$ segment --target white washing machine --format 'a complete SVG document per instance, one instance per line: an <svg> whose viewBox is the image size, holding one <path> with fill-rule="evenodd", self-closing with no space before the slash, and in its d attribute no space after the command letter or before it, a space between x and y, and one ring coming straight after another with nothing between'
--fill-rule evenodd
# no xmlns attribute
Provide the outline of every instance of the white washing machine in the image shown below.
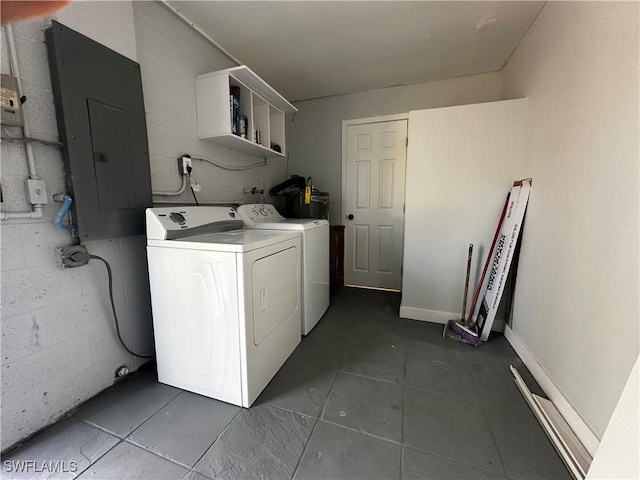
<svg viewBox="0 0 640 480"><path fill-rule="evenodd" d="M245 230L234 209L225 207L169 207L146 209L147 247L158 377L160 382L240 406L249 407L300 342L301 302L301 238L298 232Z"/></svg>
<svg viewBox="0 0 640 480"><path fill-rule="evenodd" d="M306 218L286 219L279 214L273 205L267 204L249 204L239 206L236 211L245 224L245 228L252 229L298 232L302 233L302 334L307 335L319 321L329 306L330 298L329 269L330 265L329 250L330 234L328 221L323 219L312 219Z"/></svg>

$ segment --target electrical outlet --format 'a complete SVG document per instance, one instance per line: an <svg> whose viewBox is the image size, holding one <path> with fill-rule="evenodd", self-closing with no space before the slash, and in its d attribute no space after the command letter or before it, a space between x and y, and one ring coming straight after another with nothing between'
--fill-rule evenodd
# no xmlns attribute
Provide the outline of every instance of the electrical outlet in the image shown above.
<svg viewBox="0 0 640 480"><path fill-rule="evenodd" d="M181 175L185 175L189 174L189 170L192 166L191 159L192 158L186 155L185 155L183 156L178 158L178 166L179 174Z"/></svg>
<svg viewBox="0 0 640 480"><path fill-rule="evenodd" d="M90 255L84 245L72 245L65 247L59 247L55 249L56 254L59 267L64 269L69 268L73 268L85 265L90 261Z"/></svg>

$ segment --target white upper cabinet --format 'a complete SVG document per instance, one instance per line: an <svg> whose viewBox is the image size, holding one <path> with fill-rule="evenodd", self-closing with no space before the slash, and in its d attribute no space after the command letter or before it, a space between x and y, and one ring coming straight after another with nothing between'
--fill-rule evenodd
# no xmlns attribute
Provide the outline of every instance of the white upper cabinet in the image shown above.
<svg viewBox="0 0 640 480"><path fill-rule="evenodd" d="M198 137L202 140L210 141L234 150L261 157L282 157L286 156L285 127L285 113L297 112L296 108L246 66L240 66L197 76L195 81L198 133ZM232 97L236 98L236 112L234 116L234 101Z"/></svg>

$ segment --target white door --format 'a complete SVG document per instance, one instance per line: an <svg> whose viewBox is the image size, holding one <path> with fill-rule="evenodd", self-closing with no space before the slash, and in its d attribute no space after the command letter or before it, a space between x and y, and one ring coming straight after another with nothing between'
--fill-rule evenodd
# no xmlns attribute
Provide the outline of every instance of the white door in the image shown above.
<svg viewBox="0 0 640 480"><path fill-rule="evenodd" d="M345 215L345 281L347 285L400 290L403 245L404 207L404 193L407 135L407 119L346 126L346 179L343 211Z"/></svg>

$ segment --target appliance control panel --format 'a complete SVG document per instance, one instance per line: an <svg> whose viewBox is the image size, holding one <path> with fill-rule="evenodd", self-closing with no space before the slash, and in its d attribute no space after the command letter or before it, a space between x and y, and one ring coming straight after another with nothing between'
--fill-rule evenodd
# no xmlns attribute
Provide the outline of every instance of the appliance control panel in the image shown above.
<svg viewBox="0 0 640 480"><path fill-rule="evenodd" d="M237 210L240 217L246 224L265 223L276 223L284 221L286 219L281 216L273 205L269 204L247 204L239 206Z"/></svg>
<svg viewBox="0 0 640 480"><path fill-rule="evenodd" d="M242 222L233 208L229 207L214 207L200 206L194 207L190 206L172 207L150 208L146 210L147 239L162 240L174 238L177 231L189 230L194 233L204 233L208 228L212 231L223 228L227 230L231 227L242 228Z"/></svg>

